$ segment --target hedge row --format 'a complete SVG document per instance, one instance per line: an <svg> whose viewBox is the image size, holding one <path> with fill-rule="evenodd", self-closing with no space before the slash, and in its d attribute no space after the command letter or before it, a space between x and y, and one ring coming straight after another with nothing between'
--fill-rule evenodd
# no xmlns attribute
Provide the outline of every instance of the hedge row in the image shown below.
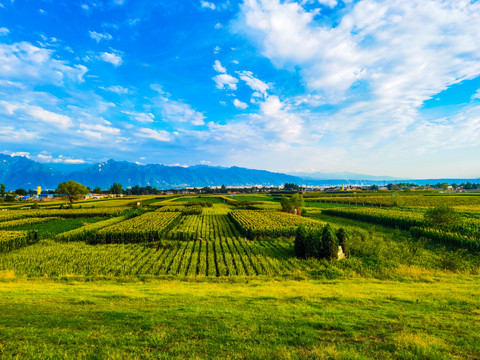
<svg viewBox="0 0 480 360"><path fill-rule="evenodd" d="M35 231L0 231L0 253L8 252L25 246L29 243L38 240L38 233Z"/></svg>
<svg viewBox="0 0 480 360"><path fill-rule="evenodd" d="M467 249L473 252L480 252L480 239L476 239L456 233L447 232L440 230L428 228L413 227L409 230L413 237L418 238L423 237L440 244L455 248L462 248Z"/></svg>

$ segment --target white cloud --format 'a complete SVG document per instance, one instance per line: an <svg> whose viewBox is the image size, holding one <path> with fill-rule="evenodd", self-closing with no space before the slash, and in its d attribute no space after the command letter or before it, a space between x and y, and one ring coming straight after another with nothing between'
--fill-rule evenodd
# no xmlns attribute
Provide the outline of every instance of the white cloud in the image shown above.
<svg viewBox="0 0 480 360"><path fill-rule="evenodd" d="M5 27L0 27L0 36L4 36L8 35L10 31Z"/></svg>
<svg viewBox="0 0 480 360"><path fill-rule="evenodd" d="M239 99L234 99L233 103L236 108L241 109L245 109L249 106L247 104L243 102L238 100Z"/></svg>
<svg viewBox="0 0 480 360"><path fill-rule="evenodd" d="M337 0L316 0L318 3L332 8L336 6L338 4Z"/></svg>
<svg viewBox="0 0 480 360"><path fill-rule="evenodd" d="M35 84L45 84L64 85L65 80L71 80L77 82L84 82L83 78L88 69L82 65L69 66L65 61L58 60L52 57L54 51L35 46L27 42L20 42L11 44L0 44L0 76L11 80L16 79L31 82Z"/></svg>
<svg viewBox="0 0 480 360"><path fill-rule="evenodd" d="M83 123L79 125L80 130L78 131L81 132L88 132L89 135L93 132L99 134L95 137L101 137L104 135L111 135L115 136L120 135L120 129L109 126L107 126L99 124L83 124Z"/></svg>
<svg viewBox="0 0 480 360"><path fill-rule="evenodd" d="M472 95L471 99L473 100L474 99L480 99L480 89L473 95Z"/></svg>
<svg viewBox="0 0 480 360"><path fill-rule="evenodd" d="M298 67L309 88L314 91L321 91L330 96L331 101L340 99L353 84L360 80L369 81L375 96L394 98L405 98L415 106L454 83L474 77L480 73L480 48L475 24L480 23L480 4L467 1L447 1L421 0L407 1L391 0L379 2L372 0L359 1L343 17L338 26L331 28L315 21L318 11L307 11L298 3L286 2L282 3L278 0L247 0L242 7L248 29L254 30L264 55L271 59L277 67Z"/></svg>
<svg viewBox="0 0 480 360"><path fill-rule="evenodd" d="M119 54L115 53L110 53L104 52L100 54L101 61L102 60L109 63L110 63L116 67L122 65L123 61L122 57Z"/></svg>
<svg viewBox="0 0 480 360"><path fill-rule="evenodd" d="M89 33L90 37L96 41L98 43L102 40L111 40L112 38L112 36L110 34L106 33L98 33L94 31L89 31Z"/></svg>
<svg viewBox="0 0 480 360"><path fill-rule="evenodd" d="M18 156L23 157L30 158L30 153L28 152L13 152L9 155L12 157Z"/></svg>
<svg viewBox="0 0 480 360"><path fill-rule="evenodd" d="M75 164L81 164L85 163L85 160L81 159L77 159L63 156L64 155L60 155L56 158L46 152L38 154L35 158L36 160L45 163L54 163Z"/></svg>
<svg viewBox="0 0 480 360"><path fill-rule="evenodd" d="M133 117L136 121L143 122L153 122L155 118L155 117L152 113L148 113L129 111L122 111L122 113L126 114Z"/></svg>
<svg viewBox="0 0 480 360"><path fill-rule="evenodd" d="M220 74L213 77L213 78L216 84L216 87L219 89L229 88L231 90L236 90L237 88L238 79L228 74Z"/></svg>
<svg viewBox="0 0 480 360"><path fill-rule="evenodd" d="M252 72L248 71L241 71L236 73L240 74L239 75L240 79L244 81L251 89L258 93L264 94L262 95L264 96L268 95L267 94L267 90L270 88L267 84L260 80L254 77Z"/></svg>
<svg viewBox="0 0 480 360"><path fill-rule="evenodd" d="M32 117L33 119L41 121L45 123L53 125L61 129L67 129L73 126L73 123L71 118L67 116L59 114L46 110L39 106L27 106L25 109L26 114Z"/></svg>
<svg viewBox="0 0 480 360"><path fill-rule="evenodd" d="M217 9L215 4L211 2L201 0L203 1L199 2L201 3L201 7L203 8L207 8L213 10Z"/></svg>
<svg viewBox="0 0 480 360"><path fill-rule="evenodd" d="M257 117L257 121L262 122L268 132L276 133L279 138L289 143L294 143L309 142L308 138L303 138L303 121L298 115L293 112L290 112L280 100L277 96L268 96L265 101L260 104L260 109L263 114Z"/></svg>
<svg viewBox="0 0 480 360"><path fill-rule="evenodd" d="M221 65L220 61L216 60L215 61L213 66L216 72L221 73L226 73L226 68Z"/></svg>
<svg viewBox="0 0 480 360"><path fill-rule="evenodd" d="M82 4L81 7L83 10L88 11L89 11L90 8L89 7L87 4Z"/></svg>
<svg viewBox="0 0 480 360"><path fill-rule="evenodd" d="M6 114L11 115L13 115L16 110L22 107L21 106L19 103L8 102L3 100L0 100L0 106L2 106Z"/></svg>
<svg viewBox="0 0 480 360"><path fill-rule="evenodd" d="M123 94L127 94L129 93L129 89L119 86L110 86L105 88L105 87L100 86L99 88L105 91L112 92L120 95Z"/></svg>
<svg viewBox="0 0 480 360"><path fill-rule="evenodd" d="M39 134L38 132L15 128L11 126L2 126L0 129L0 139L2 139L2 142L23 143L26 141L33 141L39 139Z"/></svg>
<svg viewBox="0 0 480 360"><path fill-rule="evenodd" d="M159 130L155 130L147 128L139 128L135 135L139 137L152 139L163 142L168 142L172 139L170 139L170 135L167 131Z"/></svg>
<svg viewBox="0 0 480 360"><path fill-rule="evenodd" d="M159 96L153 99L155 105L160 109L163 119L167 121L182 122L187 122L193 125L197 126L204 125L205 115L201 112L194 110L190 105L183 102L171 99L171 95L163 90L159 85L151 85L152 89L158 92Z"/></svg>

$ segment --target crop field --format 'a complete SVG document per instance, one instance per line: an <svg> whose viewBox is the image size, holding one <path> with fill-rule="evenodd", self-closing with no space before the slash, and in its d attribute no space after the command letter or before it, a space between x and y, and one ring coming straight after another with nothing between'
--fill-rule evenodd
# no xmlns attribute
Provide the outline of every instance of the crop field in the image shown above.
<svg viewBox="0 0 480 360"><path fill-rule="evenodd" d="M443 359L479 359L480 296L479 292L480 261L478 204L452 204L461 218L454 228L435 228L425 220L425 203L420 201L416 206L383 208L307 201L303 217L281 212L279 203L270 196L256 196L161 197L107 200L100 207L93 201L75 205L73 209L45 208L35 209L13 208L0 212L0 307L6 309L0 318L0 358L93 358L95 353L102 358L222 358ZM301 259L294 256L295 231L299 223L320 231L327 223L336 231L342 226L349 235L350 256L341 260ZM442 196L408 196L403 197L443 199Z"/></svg>

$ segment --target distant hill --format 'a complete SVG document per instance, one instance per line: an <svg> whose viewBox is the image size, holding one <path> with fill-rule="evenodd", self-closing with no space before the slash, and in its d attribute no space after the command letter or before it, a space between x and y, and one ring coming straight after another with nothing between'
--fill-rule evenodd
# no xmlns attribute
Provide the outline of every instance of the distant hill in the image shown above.
<svg viewBox="0 0 480 360"><path fill-rule="evenodd" d="M377 176L361 174L349 172L328 173L316 172L309 173L303 172L298 172L296 173L290 173L291 175L300 177L306 180L330 180L334 179L341 180L348 180L353 181L360 180L379 181L404 180L401 178L397 178L389 176Z"/></svg>
<svg viewBox="0 0 480 360"><path fill-rule="evenodd" d="M158 164L140 165L124 161L109 161L92 165L85 164L73 165L43 164L24 157L17 156L13 157L0 154L0 183L6 184L7 190L14 190L19 188L34 189L39 186L45 189L55 189L60 182L71 180L77 181L92 188L96 186L107 189L114 183L120 183L124 188L137 185L144 187L151 186L160 189L213 186L219 185L234 186L277 186L287 183L294 183L300 185L320 186L351 185L381 185L391 182L406 182L420 184L435 184L441 182L455 183L460 184L468 181L480 184L480 179L398 179L386 176L372 176L350 173L316 173L312 174L300 173L293 175L236 167L217 167L202 165L188 167L168 166Z"/></svg>
<svg viewBox="0 0 480 360"><path fill-rule="evenodd" d="M59 182L59 179L63 179L63 173L45 164L39 163L21 156L17 156L13 157L0 154L0 182L6 185L7 190L14 190L19 188L30 189L36 189L37 186L41 186L45 188L56 188Z"/></svg>
<svg viewBox="0 0 480 360"><path fill-rule="evenodd" d="M158 164L140 165L124 161L117 161L111 160L81 168L73 168L74 172L68 172L68 166L60 167L39 163L24 157L13 157L0 154L0 182L6 185L8 190L14 190L18 188L33 189L39 186L46 189L55 189L59 183L68 180L74 180L91 187L99 186L104 189L109 188L114 182L121 183L124 188L137 185L142 186L151 186L160 189L172 188L212 186L225 184L227 186L252 186L257 185L268 186L272 185L277 186L288 182L301 184L303 180L301 178L289 175L261 170L255 170L237 167L216 167L201 165L188 167L168 166Z"/></svg>

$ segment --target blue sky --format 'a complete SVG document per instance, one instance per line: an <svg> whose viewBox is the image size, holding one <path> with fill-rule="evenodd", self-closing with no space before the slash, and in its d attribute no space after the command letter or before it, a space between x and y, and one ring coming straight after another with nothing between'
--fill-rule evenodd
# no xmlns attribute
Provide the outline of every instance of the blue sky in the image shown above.
<svg viewBox="0 0 480 360"><path fill-rule="evenodd" d="M374 1L309 0L297 1L261 0L227 1L57 0L0 0L0 153L27 156L34 160L49 163L93 163L110 159L163 164L237 166L283 172L347 172L417 178L448 177L480 177L480 131L480 2L467 0L396 0Z"/></svg>

